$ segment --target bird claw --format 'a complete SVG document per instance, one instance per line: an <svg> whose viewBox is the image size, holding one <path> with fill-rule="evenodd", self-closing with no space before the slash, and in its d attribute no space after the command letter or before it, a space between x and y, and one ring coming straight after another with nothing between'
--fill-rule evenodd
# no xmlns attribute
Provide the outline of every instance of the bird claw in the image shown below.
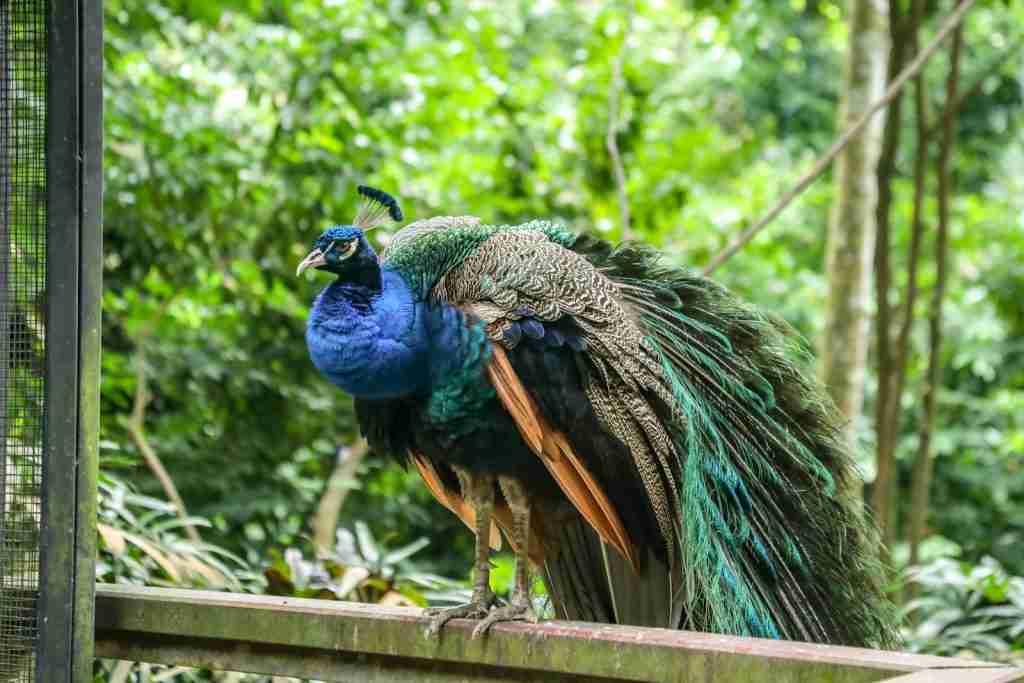
<svg viewBox="0 0 1024 683"><path fill-rule="evenodd" d="M530 601L524 602L514 602L508 605L493 608L476 626L472 633L472 639L486 635L491 626L496 623L510 621L527 621L531 623L537 623L538 617Z"/></svg>
<svg viewBox="0 0 1024 683"><path fill-rule="evenodd" d="M496 600L496 596L491 591L479 595L475 594L469 603L446 608L431 608L424 610L424 615L431 618L427 628L428 636L436 637L440 632L441 628L450 620L458 618L467 618L476 619L486 617L490 608Z"/></svg>

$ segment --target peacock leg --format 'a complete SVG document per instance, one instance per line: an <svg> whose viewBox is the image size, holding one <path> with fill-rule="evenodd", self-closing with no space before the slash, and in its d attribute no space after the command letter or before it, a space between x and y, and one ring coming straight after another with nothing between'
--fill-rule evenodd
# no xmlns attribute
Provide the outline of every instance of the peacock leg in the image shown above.
<svg viewBox="0 0 1024 683"><path fill-rule="evenodd" d="M508 605L492 609L487 615L474 629L472 637L484 635L493 624L504 621L527 621L536 622L538 619L532 605L528 549L530 525L530 503L525 489L518 480L499 475L498 482L513 517L512 543L516 550L515 585Z"/></svg>
<svg viewBox="0 0 1024 683"><path fill-rule="evenodd" d="M489 557L489 543L492 511L494 504L494 476L472 474L459 468L455 468L463 492L463 496L474 510L475 516L475 565L476 571L473 594L469 603L448 608L433 608L424 611L430 619L428 633L436 636L447 621L457 618L481 618L488 614L488 610L495 601L495 596L489 585L490 562Z"/></svg>

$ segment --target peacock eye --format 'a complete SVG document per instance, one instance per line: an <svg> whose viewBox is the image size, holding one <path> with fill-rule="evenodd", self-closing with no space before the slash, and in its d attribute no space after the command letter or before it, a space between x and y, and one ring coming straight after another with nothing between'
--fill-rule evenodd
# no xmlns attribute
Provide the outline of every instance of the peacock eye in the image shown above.
<svg viewBox="0 0 1024 683"><path fill-rule="evenodd" d="M331 245L327 251L336 251L339 260L344 260L352 256L355 252L358 246L357 240L352 239L350 240L335 240Z"/></svg>

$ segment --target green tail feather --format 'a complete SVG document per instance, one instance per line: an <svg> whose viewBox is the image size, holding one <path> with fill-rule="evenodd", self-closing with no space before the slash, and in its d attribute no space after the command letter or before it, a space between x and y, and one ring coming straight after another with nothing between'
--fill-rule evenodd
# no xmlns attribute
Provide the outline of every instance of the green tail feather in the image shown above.
<svg viewBox="0 0 1024 683"><path fill-rule="evenodd" d="M679 455L681 526L679 548L688 627L723 633L891 648L897 642L892 607L883 594L876 533L857 502L849 497L855 475L853 460L838 437L839 418L822 387L794 357L800 355L795 335L783 324L745 305L716 283L661 264L655 251L628 245L611 252L605 244L583 235L572 246L618 283L649 334L647 342L662 360L663 374L673 396L672 435Z"/></svg>

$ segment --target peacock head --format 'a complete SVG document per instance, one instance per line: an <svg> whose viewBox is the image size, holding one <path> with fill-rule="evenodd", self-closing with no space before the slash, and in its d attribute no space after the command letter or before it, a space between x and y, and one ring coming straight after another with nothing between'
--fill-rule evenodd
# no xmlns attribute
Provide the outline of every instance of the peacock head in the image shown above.
<svg viewBox="0 0 1024 683"><path fill-rule="evenodd" d="M402 220L402 213L396 201L391 195L371 187L359 186L357 191L365 199L353 225L340 225L329 228L320 235L314 244L314 248L297 267L296 276L310 268L335 273L340 279L362 282L379 279L379 265L376 253L366 238L365 233L383 222L388 217L395 221Z"/></svg>
<svg viewBox="0 0 1024 683"><path fill-rule="evenodd" d="M340 225L329 228L318 237L312 250L298 266L296 275L300 275L309 268L330 272L342 277L355 274L368 268L375 269L377 265L377 256L361 229L353 225Z"/></svg>

